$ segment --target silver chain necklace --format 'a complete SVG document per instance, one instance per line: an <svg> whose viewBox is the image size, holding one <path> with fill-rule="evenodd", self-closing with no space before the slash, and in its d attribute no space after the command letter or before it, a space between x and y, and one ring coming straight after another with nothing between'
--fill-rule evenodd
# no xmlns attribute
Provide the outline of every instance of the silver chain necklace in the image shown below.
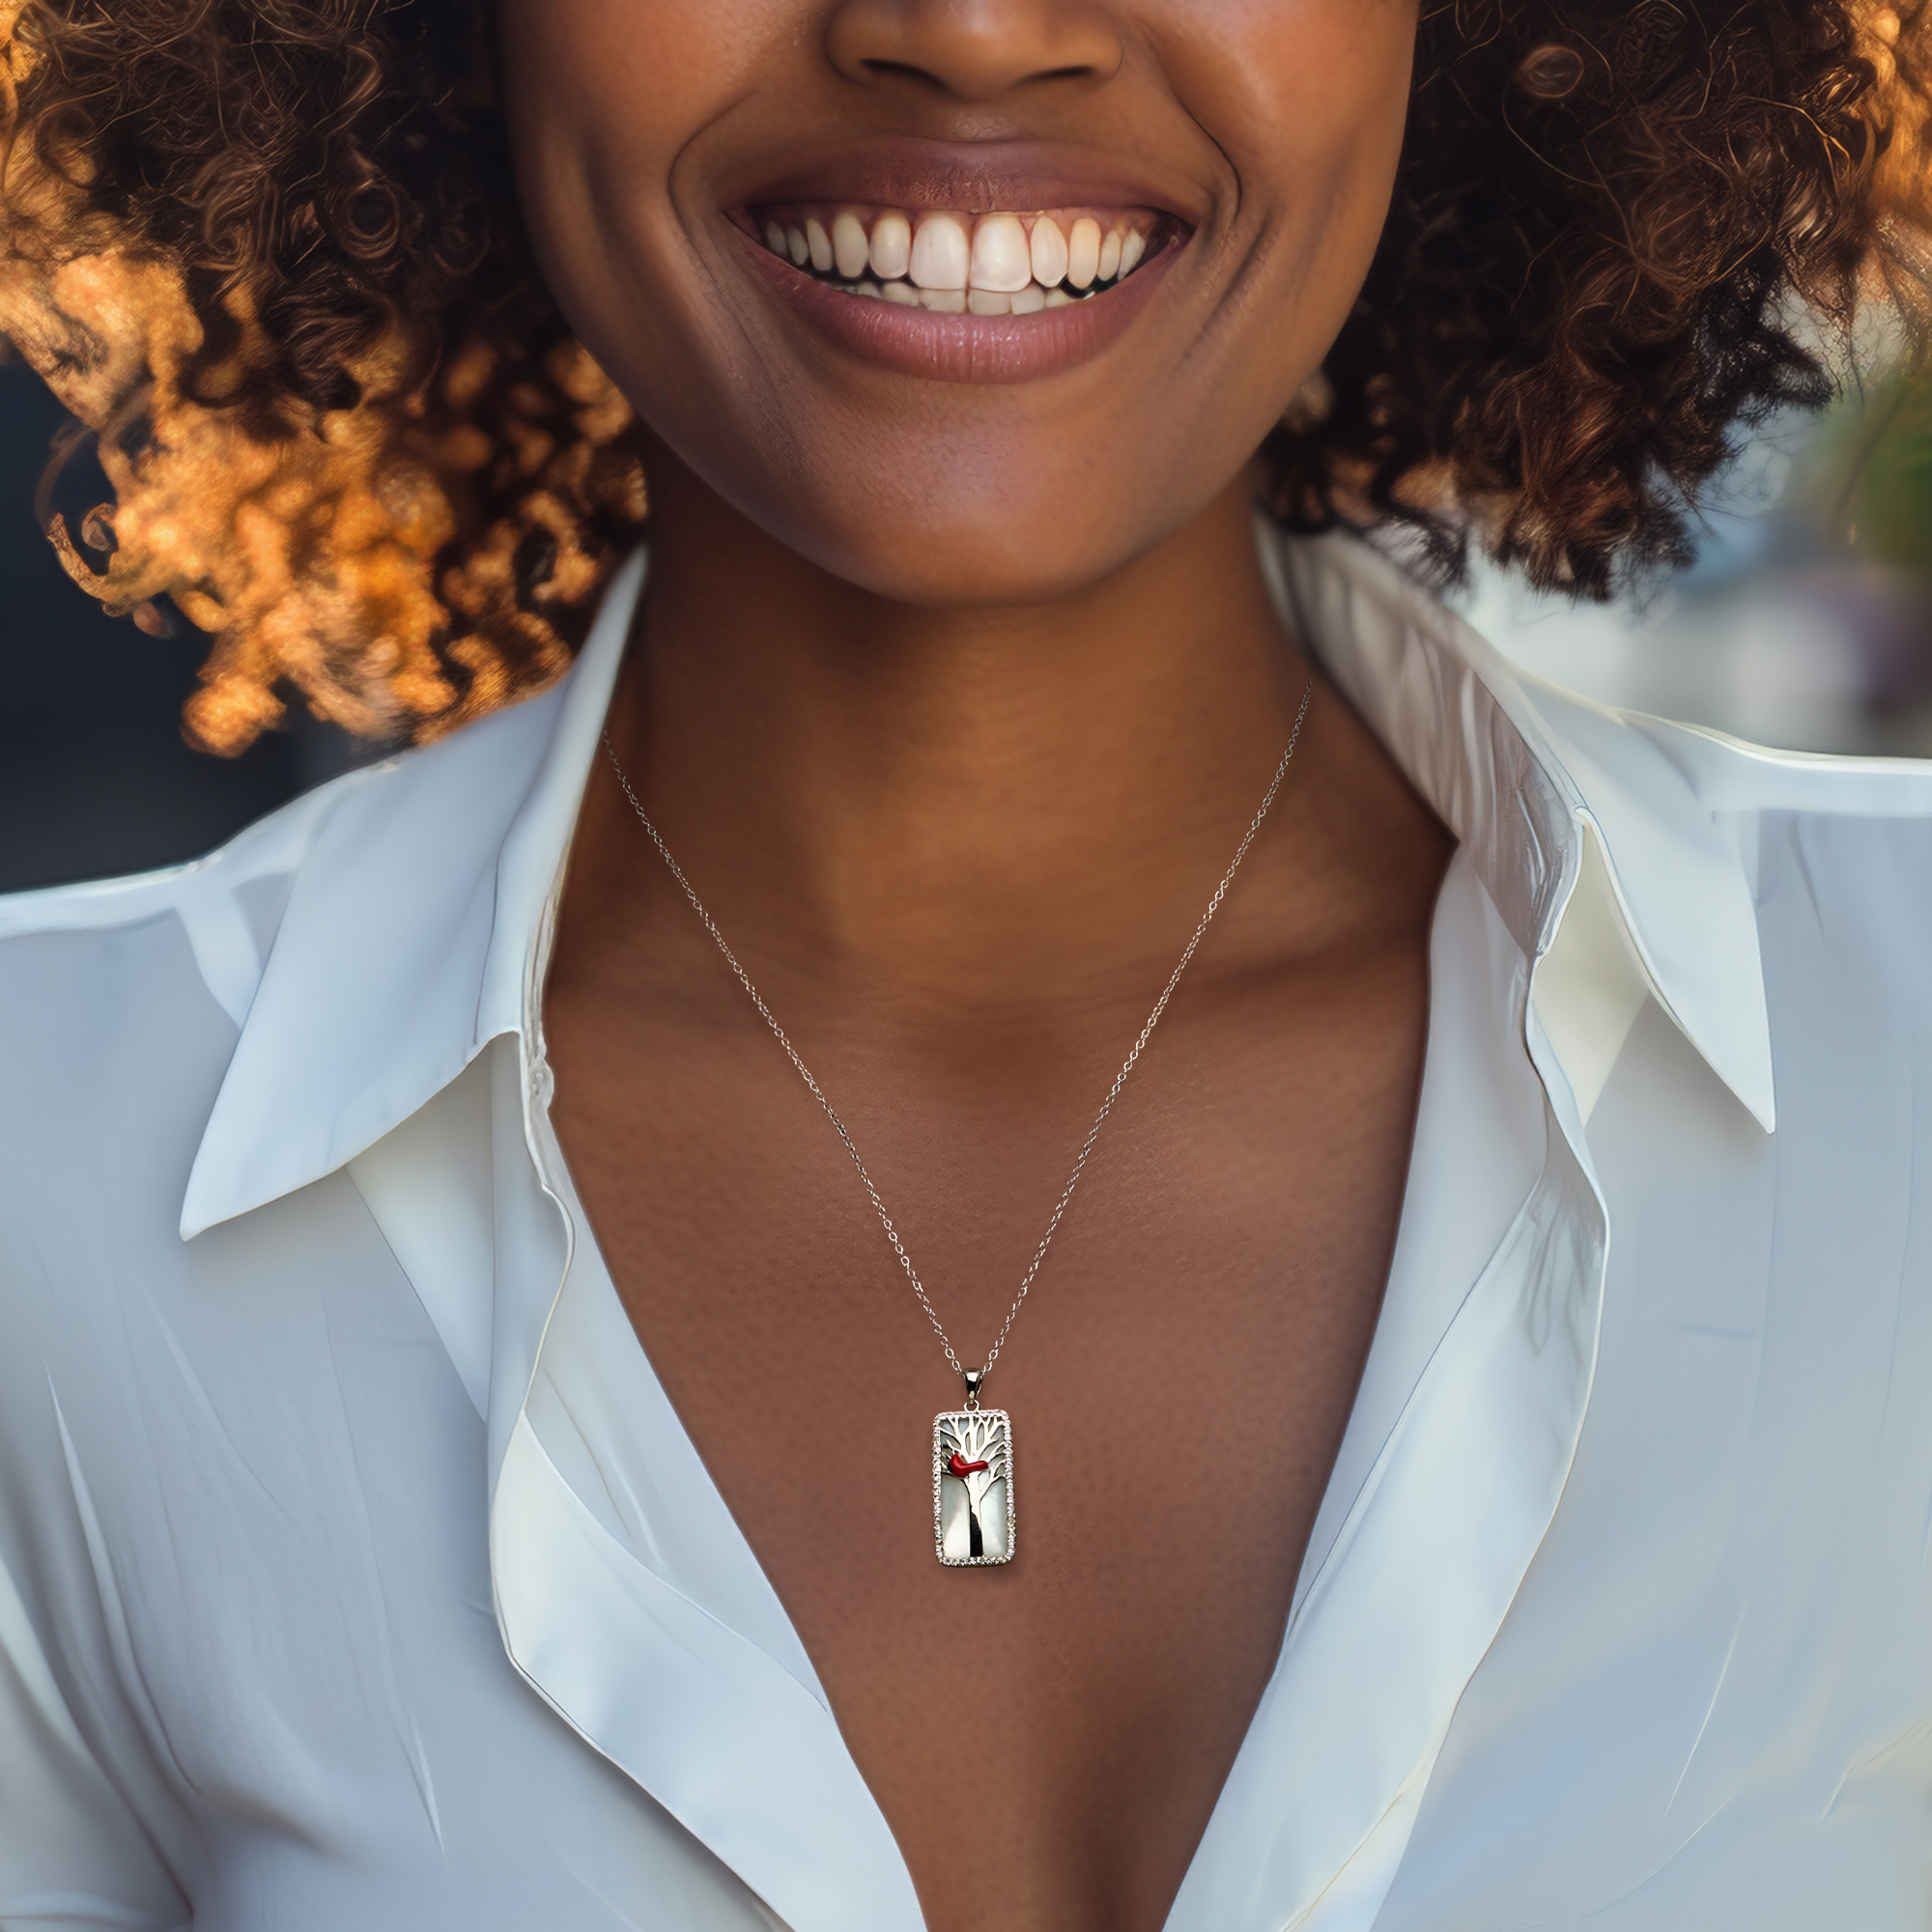
<svg viewBox="0 0 1932 1932"><path fill-rule="evenodd" d="M740 962L636 794L607 728L604 747L628 803L708 934L844 1145L895 1255L953 1372L962 1377L966 1407L935 1417L932 1447L935 1548L941 1564L965 1567L1007 1563L1013 1554L1014 1527L1011 1425L1007 1411L982 1409L980 1391L1004 1348L1069 1205L1102 1128L1234 881L1280 789L1298 744L1315 688L1312 674L1305 686L1287 746L1259 809L1093 1121L1063 1191L982 1366L972 1370L963 1365L846 1125Z"/></svg>

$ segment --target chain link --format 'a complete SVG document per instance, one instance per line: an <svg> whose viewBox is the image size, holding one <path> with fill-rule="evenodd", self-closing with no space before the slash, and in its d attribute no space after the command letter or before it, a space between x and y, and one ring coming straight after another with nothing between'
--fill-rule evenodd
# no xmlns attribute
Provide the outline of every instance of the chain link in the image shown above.
<svg viewBox="0 0 1932 1932"><path fill-rule="evenodd" d="M1176 966L1107 1093L1080 1149L1071 1173L980 1373L980 1386L1002 1352L1078 1185L1102 1128L1203 939L1222 904L1279 791L1296 749L1315 688L1312 674L1304 689L1288 744L1263 800ZM852 1161L887 1238L952 1370L965 1379L967 1373L844 1122L750 978L639 799L607 729L603 743L625 797L659 854L731 971L834 1127ZM979 1406L978 1388L969 1392L968 1406Z"/></svg>

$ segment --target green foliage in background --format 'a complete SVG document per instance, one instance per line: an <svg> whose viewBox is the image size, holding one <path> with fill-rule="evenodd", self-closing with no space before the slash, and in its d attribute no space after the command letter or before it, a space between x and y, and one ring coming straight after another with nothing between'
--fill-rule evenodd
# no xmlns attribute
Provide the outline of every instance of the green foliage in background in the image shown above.
<svg viewBox="0 0 1932 1932"><path fill-rule="evenodd" d="M1824 438L1822 471L1831 484L1826 492L1828 535L1849 541L1865 558L1903 569L1932 573L1932 370L1893 378L1858 403L1843 405Z"/></svg>

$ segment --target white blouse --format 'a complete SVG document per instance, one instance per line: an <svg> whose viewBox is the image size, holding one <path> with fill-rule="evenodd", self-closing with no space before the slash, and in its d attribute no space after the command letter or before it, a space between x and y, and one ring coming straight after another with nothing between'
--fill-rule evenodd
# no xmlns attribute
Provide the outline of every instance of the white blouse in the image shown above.
<svg viewBox="0 0 1932 1932"><path fill-rule="evenodd" d="M407 1932L914 1931L923 1921L906 1868L786 1614L670 1408L611 1287L551 1131L539 998L553 903L643 566L623 573L574 672L548 695L298 800L196 865L0 901L0 1927ZM1432 1010L1418 1128L1387 1297L1273 1675L1173 1909L1169 1932L1497 1932L1497 1928L1908 1932L1932 1927L1932 1140L1916 1129L1932 1083L1932 767L1783 754L1595 706L1525 678L1363 545L1330 538L1280 547L1281 587L1296 629L1460 840L1434 922Z"/></svg>

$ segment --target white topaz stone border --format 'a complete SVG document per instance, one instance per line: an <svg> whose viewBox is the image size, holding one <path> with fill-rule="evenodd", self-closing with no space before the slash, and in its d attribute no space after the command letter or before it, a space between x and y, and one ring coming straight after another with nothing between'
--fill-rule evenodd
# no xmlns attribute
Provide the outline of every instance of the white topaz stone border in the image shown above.
<svg viewBox="0 0 1932 1932"><path fill-rule="evenodd" d="M934 1418L932 1458L935 1549L939 1562L948 1567L987 1567L1010 1562L1014 1546L1013 1461L1010 1418L1003 1409L944 1411ZM985 1465L955 1475L952 1465L955 1456L962 1463ZM980 1553L972 1553L976 1541Z"/></svg>

